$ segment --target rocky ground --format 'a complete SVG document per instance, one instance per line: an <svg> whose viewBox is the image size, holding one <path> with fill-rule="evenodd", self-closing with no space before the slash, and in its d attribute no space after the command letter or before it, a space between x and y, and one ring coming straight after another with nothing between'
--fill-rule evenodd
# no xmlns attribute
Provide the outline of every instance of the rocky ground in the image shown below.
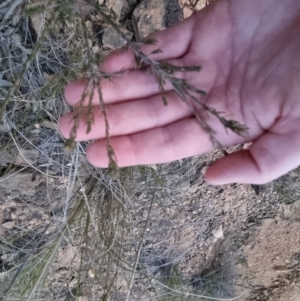
<svg viewBox="0 0 300 301"><path fill-rule="evenodd" d="M41 69L43 80L33 76L36 69L31 69L31 77L27 72L20 93L22 100L14 98L14 105L9 106L0 130L0 275L2 300L78 300L193 300L300 301L300 172L299 168L272 183L261 186L242 185L208 186L202 178L206 167L222 153L217 151L200 157L191 158L169 164L124 169L117 180L110 179L106 172L91 168L84 159L84 144L77 146L77 151L66 155L63 150L64 139L56 131L57 118L68 109L63 103L60 95L43 102L35 98L33 91L52 81L69 56L61 50L53 54L50 49L42 53ZM211 1L193 0L130 0L99 0L102 9L124 28L124 32L131 40L138 41L154 31L166 28L195 13ZM0 45L1 52L0 83L1 93L13 85L15 75L29 54L44 25L44 15L39 13L26 20L21 15L22 1L5 1L0 4L1 38L7 44ZM90 4L81 0L72 5L90 33L87 43L93 53L105 54L114 49L124 46L124 41L119 35ZM30 26L31 38L23 39L26 26ZM73 47L81 42L70 35Z"/></svg>

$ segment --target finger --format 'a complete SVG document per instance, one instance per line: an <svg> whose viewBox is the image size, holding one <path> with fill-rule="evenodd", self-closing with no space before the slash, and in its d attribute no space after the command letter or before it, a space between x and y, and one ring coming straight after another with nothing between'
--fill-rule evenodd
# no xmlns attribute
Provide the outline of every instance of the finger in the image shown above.
<svg viewBox="0 0 300 301"><path fill-rule="evenodd" d="M239 183L262 184L273 180L295 168L300 164L299 149L300 151L300 141L299 132L293 131L279 134L268 132L252 144L249 150L245 150L233 153L218 160L209 168L205 176L206 180L211 184L218 185L226 184L235 182Z"/></svg>
<svg viewBox="0 0 300 301"><path fill-rule="evenodd" d="M150 69L146 70L133 70L121 75L115 77L110 81L103 79L101 82L101 89L104 101L108 104L118 102L149 97L156 94L160 91L159 85L156 78L150 70ZM79 81L75 81L68 84L65 89L65 100L72 106L78 105L80 103L84 106L88 106L90 101L90 92L83 100L82 98L88 84L88 80L83 80ZM91 104L94 105L100 105L98 90L98 88L94 89ZM165 91L169 91L172 90L172 86L168 80L164 86ZM176 59L169 61L169 63L180 66L184 63ZM176 77L184 77L184 72L176 72Z"/></svg>
<svg viewBox="0 0 300 301"><path fill-rule="evenodd" d="M209 136L200 126L196 119L192 118L187 118L168 125L132 135L116 137L111 138L111 144L115 152L117 163L119 167L130 166L144 164L152 164L168 162L206 152L212 149L212 145ZM87 158L90 163L97 167L108 167L107 144L106 140L100 140L90 145L87 150Z"/></svg>
<svg viewBox="0 0 300 301"><path fill-rule="evenodd" d="M126 135L147 130L152 128L164 126L168 124L187 117L191 115L190 109L188 107L174 92L171 92L166 95L167 96L168 106L164 105L161 95L159 95L146 99L131 101L107 106L106 111L110 129L109 132L111 136L117 136ZM77 129L76 136L76 140L80 141L105 138L106 132L105 120L101 108L97 107L92 111L94 123L92 124L91 131L87 134L87 127L86 112L82 112ZM70 133L74 125L74 119L75 113L69 113L62 117L59 122L59 129L62 135L66 138L70 138Z"/></svg>
<svg viewBox="0 0 300 301"><path fill-rule="evenodd" d="M158 93L159 87L157 80L149 70L145 71L134 70L120 76L115 77L112 81L104 80L101 81L101 89L104 101L108 104L120 101L124 101L137 98L145 98ZM83 95L88 83L85 79L80 81L75 81L68 84L65 89L65 100L72 106L78 105L80 101L84 107L89 105L89 95L82 99ZM98 89L94 89L91 104L94 105L100 105ZM166 87L167 91L171 89L170 83Z"/></svg>
<svg viewBox="0 0 300 301"><path fill-rule="evenodd" d="M178 24L172 27L162 31L157 32L151 35L144 40L151 39L155 40L155 44L149 45L145 44L141 46L141 51L145 54L152 60L158 61L172 59L183 56L187 51L191 42L192 36L192 28L194 24L194 18L189 18ZM105 59L101 66L101 70L106 72L111 73L117 72L121 70L128 70L136 68L136 62L133 50L127 50L120 49L113 52L109 55ZM157 53L152 53L159 48L161 52Z"/></svg>

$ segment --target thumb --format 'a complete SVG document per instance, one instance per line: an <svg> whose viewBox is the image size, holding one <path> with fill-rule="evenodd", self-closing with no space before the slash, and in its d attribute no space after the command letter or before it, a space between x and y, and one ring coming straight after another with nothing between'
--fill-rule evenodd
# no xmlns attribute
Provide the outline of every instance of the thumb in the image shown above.
<svg viewBox="0 0 300 301"><path fill-rule="evenodd" d="M218 185L233 183L263 184L279 177L300 165L300 157L299 153L300 149L300 136L298 129L279 134L277 133L267 132L253 143L249 150L244 150L233 153L218 160L207 170L205 178L209 184ZM298 128L300 128L298 123Z"/></svg>

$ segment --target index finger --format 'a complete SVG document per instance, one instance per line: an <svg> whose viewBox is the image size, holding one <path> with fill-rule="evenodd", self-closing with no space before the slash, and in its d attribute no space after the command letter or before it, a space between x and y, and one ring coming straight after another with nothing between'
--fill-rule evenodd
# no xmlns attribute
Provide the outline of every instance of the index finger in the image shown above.
<svg viewBox="0 0 300 301"><path fill-rule="evenodd" d="M187 19L176 25L164 30L156 32L145 39L146 40L154 39L155 43L153 44L145 44L141 46L141 51L151 59L151 60L158 61L173 59L183 56L187 51L190 45L192 37L192 29L194 25L194 18L192 17ZM119 49L108 55L101 66L101 70L109 73L113 73L122 70L131 70L136 68L136 62L133 49L127 51L123 49ZM157 53L153 52L158 49L162 50Z"/></svg>

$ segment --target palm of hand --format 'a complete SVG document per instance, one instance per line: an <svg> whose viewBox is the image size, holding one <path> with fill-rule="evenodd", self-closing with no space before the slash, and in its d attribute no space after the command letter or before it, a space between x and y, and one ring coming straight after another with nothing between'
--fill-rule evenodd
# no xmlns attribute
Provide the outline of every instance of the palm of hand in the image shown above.
<svg viewBox="0 0 300 301"><path fill-rule="evenodd" d="M215 4L201 11L193 17L170 29L156 34L155 38L157 42L156 46L144 45L142 51L148 54L158 47L162 49L162 53L149 55L154 60L166 60L181 66L202 65L201 73L188 72L183 75L192 85L207 92L207 97L200 100L228 116L249 126L249 132L244 138L226 131L217 119L199 111L204 120L216 133L217 140L223 145L231 145L244 142L254 142L248 150L237 152L218 160L207 172L206 177L211 183L220 184L232 182L253 183L263 183L271 180L296 167L300 162L297 152L300 148L300 108L296 85L299 68L297 33L295 21L300 14L300 5L291 0L284 4L279 0L261 1L257 0L229 1L221 0ZM102 89L105 102L110 105L107 110L111 131L111 142L116 154L118 166L158 163L166 162L209 151L212 147L209 135L201 128L185 103L180 100L170 86L166 86L169 105L164 108L156 81L149 71L132 70L135 65L132 53L119 50L108 57L101 68L109 72L119 71L122 67L131 71L109 83L102 82ZM100 139L88 147L87 159L95 166L105 167L108 163L106 148L104 119L99 108L94 108L95 124L89 134L86 133L86 121L82 117L77 133L77 140ZM72 105L78 103L85 85L85 81L68 84L66 91L66 99ZM72 113L63 117L60 122L60 130L67 138L70 134ZM96 94L94 104L100 104ZM288 12L290 19L286 18Z"/></svg>

